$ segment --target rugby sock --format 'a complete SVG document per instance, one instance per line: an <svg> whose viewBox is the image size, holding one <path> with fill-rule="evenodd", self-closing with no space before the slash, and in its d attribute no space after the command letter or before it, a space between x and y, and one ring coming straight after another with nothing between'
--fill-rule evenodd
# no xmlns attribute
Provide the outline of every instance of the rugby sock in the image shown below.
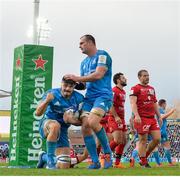
<svg viewBox="0 0 180 177"><path fill-rule="evenodd" d="M116 165L119 164L119 163L121 159L121 157L123 153L124 147L126 145L122 144L119 144L115 149L116 157L115 165L116 163Z"/></svg>
<svg viewBox="0 0 180 177"><path fill-rule="evenodd" d="M132 158L136 159L137 157L138 159L138 153L137 149L134 149L132 153Z"/></svg>
<svg viewBox="0 0 180 177"><path fill-rule="evenodd" d="M55 157L55 153L57 142L46 141L48 142L46 142L47 150L47 158L50 159L54 158Z"/></svg>
<svg viewBox="0 0 180 177"><path fill-rule="evenodd" d="M115 152L115 165L118 165L120 163L122 154L116 154Z"/></svg>
<svg viewBox="0 0 180 177"><path fill-rule="evenodd" d="M110 147L113 152L115 148L117 145L118 145L113 139L110 143Z"/></svg>
<svg viewBox="0 0 180 177"><path fill-rule="evenodd" d="M42 155L42 158L43 162L47 162L48 157L47 159L47 153L46 153Z"/></svg>
<svg viewBox="0 0 180 177"><path fill-rule="evenodd" d="M123 154L124 146L126 145L122 144L119 144L115 149L116 154L121 154L122 155Z"/></svg>
<svg viewBox="0 0 180 177"><path fill-rule="evenodd" d="M154 151L156 152L153 152L153 155L157 164L160 165L161 164L159 155L158 151Z"/></svg>
<svg viewBox="0 0 180 177"><path fill-rule="evenodd" d="M90 154L90 156L93 162L95 162L95 163L99 161L98 159L97 148L96 150L96 145L93 135L88 136L84 137L84 141L89 154Z"/></svg>
<svg viewBox="0 0 180 177"><path fill-rule="evenodd" d="M110 156L112 152L111 151L109 143L107 138L106 133L103 127L102 127L100 131L95 133L97 134L96 135L102 146L103 150L105 154L110 154Z"/></svg>
<svg viewBox="0 0 180 177"><path fill-rule="evenodd" d="M170 149L166 149L165 147L165 154L167 159L169 163L172 163L171 154Z"/></svg>
<svg viewBox="0 0 180 177"><path fill-rule="evenodd" d="M149 162L147 162L147 158L145 157L140 157L140 161L141 165L145 165Z"/></svg>
<svg viewBox="0 0 180 177"><path fill-rule="evenodd" d="M148 158L148 157L150 154L151 153L147 151L146 154L146 158Z"/></svg>

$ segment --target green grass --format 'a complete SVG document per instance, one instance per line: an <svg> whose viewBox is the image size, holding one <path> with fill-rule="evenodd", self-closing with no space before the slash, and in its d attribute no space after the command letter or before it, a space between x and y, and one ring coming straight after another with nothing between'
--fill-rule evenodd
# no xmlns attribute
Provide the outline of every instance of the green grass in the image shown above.
<svg viewBox="0 0 180 177"><path fill-rule="evenodd" d="M90 170L86 169L87 163L82 163L77 166L77 168L71 169L60 169L56 170L38 169L20 169L10 168L12 169L6 168L0 168L0 175L5 176L40 176L89 176L151 176L179 176L180 174L180 170L179 166L173 167L168 167L165 163L164 166L160 168L154 166L156 165L151 163L151 164L153 168L149 169L142 168L137 164L136 168L116 169L114 168L108 169ZM0 165L1 167L6 166L8 165L6 164L1 163ZM128 164L124 164L128 167L130 165Z"/></svg>

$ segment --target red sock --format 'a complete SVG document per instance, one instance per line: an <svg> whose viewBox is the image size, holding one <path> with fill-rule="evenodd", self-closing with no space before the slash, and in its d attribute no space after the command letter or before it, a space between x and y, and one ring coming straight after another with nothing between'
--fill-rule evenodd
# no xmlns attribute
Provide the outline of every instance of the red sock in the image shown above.
<svg viewBox="0 0 180 177"><path fill-rule="evenodd" d="M122 156L123 152L125 145L123 144L119 144L116 148L115 150L116 154L121 154Z"/></svg>
<svg viewBox="0 0 180 177"><path fill-rule="evenodd" d="M113 152L114 150L118 145L113 139L110 143L110 147Z"/></svg>
<svg viewBox="0 0 180 177"><path fill-rule="evenodd" d="M126 145L122 144L120 144L116 147L115 151L116 155L115 164L118 165L120 163L122 154L123 154L124 146Z"/></svg>
<svg viewBox="0 0 180 177"><path fill-rule="evenodd" d="M140 157L140 161L142 165L146 165L148 162L147 163L147 158L145 157Z"/></svg>
<svg viewBox="0 0 180 177"><path fill-rule="evenodd" d="M150 154L151 153L147 151L146 154L146 158L148 158L148 157Z"/></svg>

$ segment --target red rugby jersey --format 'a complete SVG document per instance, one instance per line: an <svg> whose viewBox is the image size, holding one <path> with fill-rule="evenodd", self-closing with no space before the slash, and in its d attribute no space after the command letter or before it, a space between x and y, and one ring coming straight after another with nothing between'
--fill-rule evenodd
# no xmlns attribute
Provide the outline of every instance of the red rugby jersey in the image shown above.
<svg viewBox="0 0 180 177"><path fill-rule="evenodd" d="M155 116L155 112L154 103L158 102L157 101L155 92L154 88L148 85L146 86L140 85L142 84L137 84L137 85L131 88L131 92L130 97L131 95L133 96L137 96L137 106L138 112L141 118L142 117L146 117L153 118Z"/></svg>
<svg viewBox="0 0 180 177"><path fill-rule="evenodd" d="M120 87L115 86L115 88L114 86L112 90L113 92L113 96L114 94L113 99L113 105L116 112L121 119L124 119L125 115L125 111L124 106L126 97L126 93L125 90L118 88Z"/></svg>

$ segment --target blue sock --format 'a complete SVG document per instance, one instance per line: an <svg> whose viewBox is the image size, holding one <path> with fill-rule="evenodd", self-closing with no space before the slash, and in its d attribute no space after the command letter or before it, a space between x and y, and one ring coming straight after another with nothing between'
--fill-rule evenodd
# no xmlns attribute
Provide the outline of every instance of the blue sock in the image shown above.
<svg viewBox="0 0 180 177"><path fill-rule="evenodd" d="M96 147L96 143L94 139L93 135L88 136L84 137L84 141L89 154L90 154L90 156L92 160L92 161L96 163L97 162L99 162L97 151Z"/></svg>
<svg viewBox="0 0 180 177"><path fill-rule="evenodd" d="M106 133L104 129L105 128L100 128L102 129L98 132L96 132L96 135L102 146L104 154L105 153L106 154L110 154L111 155L112 154L109 143L107 138Z"/></svg>
<svg viewBox="0 0 180 177"><path fill-rule="evenodd" d="M58 142L54 142L48 141L46 142L47 152L47 157L50 158L48 157L53 158L55 157L55 152L57 145L56 147L57 143Z"/></svg>
<svg viewBox="0 0 180 177"><path fill-rule="evenodd" d="M160 163L160 159L158 151L154 151L156 152L153 152L153 155L157 164L160 165L161 161Z"/></svg>
<svg viewBox="0 0 180 177"><path fill-rule="evenodd" d="M134 159L138 158L138 152L135 148L132 153L132 158L134 158Z"/></svg>
<svg viewBox="0 0 180 177"><path fill-rule="evenodd" d="M47 164L47 153L46 153L42 155L42 159L44 163L45 161Z"/></svg>
<svg viewBox="0 0 180 177"><path fill-rule="evenodd" d="M172 163L171 154L170 149L166 149L165 147L165 154L167 159L169 163Z"/></svg>

